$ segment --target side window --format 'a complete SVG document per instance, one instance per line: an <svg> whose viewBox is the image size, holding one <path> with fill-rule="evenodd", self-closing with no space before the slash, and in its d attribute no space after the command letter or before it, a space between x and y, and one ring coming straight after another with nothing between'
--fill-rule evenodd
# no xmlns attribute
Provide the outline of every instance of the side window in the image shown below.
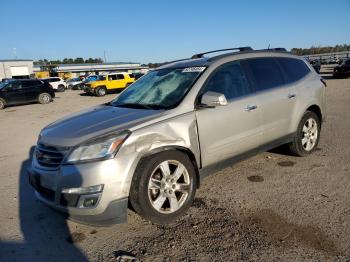
<svg viewBox="0 0 350 262"><path fill-rule="evenodd" d="M286 83L284 81L283 75L279 66L274 58L256 58L252 59L247 59L246 61L253 75L255 82L255 87L256 91L260 91L280 86Z"/></svg>
<svg viewBox="0 0 350 262"><path fill-rule="evenodd" d="M7 87L11 90L18 90L22 89L22 87L21 82L17 81L15 82L13 82L9 83Z"/></svg>
<svg viewBox="0 0 350 262"><path fill-rule="evenodd" d="M289 58L277 58L277 59L281 65L287 76L289 82L294 82L299 80L311 72L309 68L305 63L305 62L299 59Z"/></svg>
<svg viewBox="0 0 350 262"><path fill-rule="evenodd" d="M243 70L239 62L232 62L222 66L212 74L204 89L204 92L210 91L224 94L227 100L237 98L243 96L248 95L253 92L249 89L249 85Z"/></svg>
<svg viewBox="0 0 350 262"><path fill-rule="evenodd" d="M109 75L108 78L109 81L116 80L117 80L117 75Z"/></svg>
<svg viewBox="0 0 350 262"><path fill-rule="evenodd" d="M124 75L122 74L118 74L117 77L118 81L119 80L125 79Z"/></svg>
<svg viewBox="0 0 350 262"><path fill-rule="evenodd" d="M23 88L27 88L31 87L35 85L34 82L35 81L20 81L23 83L21 83Z"/></svg>

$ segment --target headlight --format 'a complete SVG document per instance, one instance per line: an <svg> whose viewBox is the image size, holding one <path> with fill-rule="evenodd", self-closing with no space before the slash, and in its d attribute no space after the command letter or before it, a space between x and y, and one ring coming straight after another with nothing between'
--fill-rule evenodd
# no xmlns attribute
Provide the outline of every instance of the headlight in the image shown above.
<svg viewBox="0 0 350 262"><path fill-rule="evenodd" d="M67 163L78 162L82 161L97 160L108 159L114 157L117 152L130 133L125 133L117 135L111 135L96 139L80 145L72 150L66 160Z"/></svg>

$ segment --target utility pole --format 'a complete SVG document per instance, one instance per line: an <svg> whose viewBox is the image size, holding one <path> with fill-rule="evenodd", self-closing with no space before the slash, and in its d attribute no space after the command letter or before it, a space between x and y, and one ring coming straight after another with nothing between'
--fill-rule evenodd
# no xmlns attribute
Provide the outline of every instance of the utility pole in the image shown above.
<svg viewBox="0 0 350 262"><path fill-rule="evenodd" d="M104 63L108 62L107 61L106 56L106 51L104 51Z"/></svg>
<svg viewBox="0 0 350 262"><path fill-rule="evenodd" d="M15 59L17 59L17 55L16 48L13 48L13 52Z"/></svg>

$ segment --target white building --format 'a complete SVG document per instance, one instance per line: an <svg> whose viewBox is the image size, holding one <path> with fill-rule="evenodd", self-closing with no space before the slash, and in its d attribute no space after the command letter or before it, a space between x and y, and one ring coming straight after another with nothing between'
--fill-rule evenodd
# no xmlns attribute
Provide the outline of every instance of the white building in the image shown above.
<svg viewBox="0 0 350 262"><path fill-rule="evenodd" d="M0 81L5 78L29 78L33 73L33 60L23 60L18 59L14 60L0 60Z"/></svg>
<svg viewBox="0 0 350 262"><path fill-rule="evenodd" d="M52 71L59 73L71 73L75 75L80 75L88 73L102 73L100 74L111 72L116 72L120 71L133 73L140 72L145 73L148 71L148 67L144 66L139 63L112 62L108 63L93 64L89 63L79 64L69 64L49 65L52 69ZM35 65L34 68L34 72L42 71L45 66Z"/></svg>

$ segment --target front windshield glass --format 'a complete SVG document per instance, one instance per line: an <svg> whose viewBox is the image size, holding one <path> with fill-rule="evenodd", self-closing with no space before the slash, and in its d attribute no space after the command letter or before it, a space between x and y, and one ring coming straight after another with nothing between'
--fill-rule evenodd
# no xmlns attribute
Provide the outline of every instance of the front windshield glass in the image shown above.
<svg viewBox="0 0 350 262"><path fill-rule="evenodd" d="M190 68L168 69L162 69L149 72L149 73L141 78L126 89L121 95L111 102L111 106L124 107L158 109L169 109L177 106L187 93L202 72L204 71L205 67L192 67Z"/></svg>
<svg viewBox="0 0 350 262"><path fill-rule="evenodd" d="M8 81L3 81L5 82L0 82L0 89L4 88L8 83Z"/></svg>
<svg viewBox="0 0 350 262"><path fill-rule="evenodd" d="M66 82L75 82L80 81L80 78L73 78L71 79L70 79Z"/></svg>

